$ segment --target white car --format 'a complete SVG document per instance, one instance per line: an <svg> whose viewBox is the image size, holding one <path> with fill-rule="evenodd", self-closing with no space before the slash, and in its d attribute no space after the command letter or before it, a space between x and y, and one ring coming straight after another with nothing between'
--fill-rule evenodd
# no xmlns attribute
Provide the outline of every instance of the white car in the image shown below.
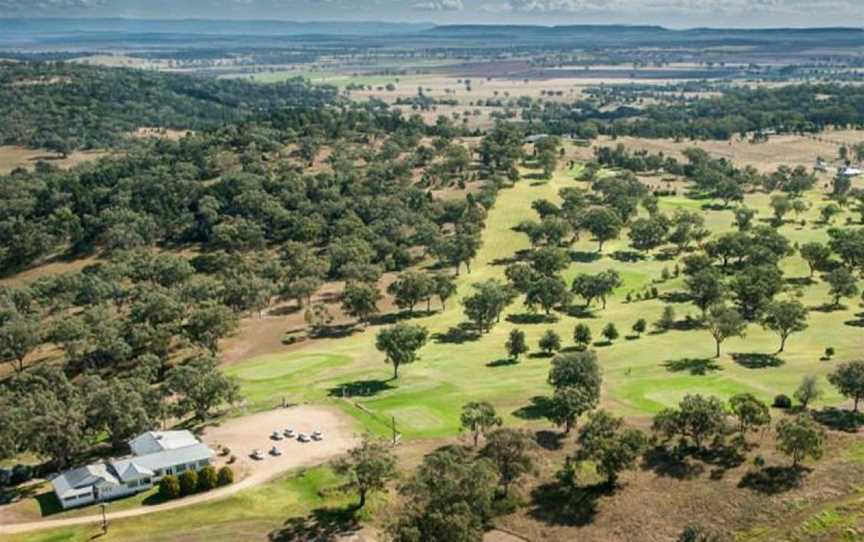
<svg viewBox="0 0 864 542"><path fill-rule="evenodd" d="M285 429L283 433L286 438L293 438L295 437L295 433L293 429Z"/></svg>
<svg viewBox="0 0 864 542"><path fill-rule="evenodd" d="M312 440L319 441L323 440L323 434L319 431L314 431L311 435Z"/></svg>
<svg viewBox="0 0 864 542"><path fill-rule="evenodd" d="M296 439L300 442L309 442L310 440L309 436L307 434L303 433L299 433Z"/></svg>
<svg viewBox="0 0 864 542"><path fill-rule="evenodd" d="M274 440L279 441L283 439L283 437L281 433L277 431L273 431L273 433L271 435L271 439Z"/></svg>
<svg viewBox="0 0 864 542"><path fill-rule="evenodd" d="M274 456L281 456L282 454L281 450L275 446L273 446L270 451L270 454Z"/></svg>
<svg viewBox="0 0 864 542"><path fill-rule="evenodd" d="M251 453L251 457L256 460L262 460L264 459L264 455L262 451L260 449L256 449Z"/></svg>

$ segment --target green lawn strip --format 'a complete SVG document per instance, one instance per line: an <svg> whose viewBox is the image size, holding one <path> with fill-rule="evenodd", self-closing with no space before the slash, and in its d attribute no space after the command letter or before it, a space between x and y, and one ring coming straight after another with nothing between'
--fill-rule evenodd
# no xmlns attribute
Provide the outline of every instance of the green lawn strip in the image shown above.
<svg viewBox="0 0 864 542"><path fill-rule="evenodd" d="M156 516L143 516L110 521L108 535L99 540L133 541L173 541L182 533L183 540L237 540L264 539L270 533L282 529L285 519L305 516L314 510L329 509L335 513L344 511L357 497L338 490L341 481L329 468L321 467L290 474L262 486L242 492L227 498L160 513ZM8 542L37 542L52 541L85 542L102 530L98 525L87 525L8 536Z"/></svg>

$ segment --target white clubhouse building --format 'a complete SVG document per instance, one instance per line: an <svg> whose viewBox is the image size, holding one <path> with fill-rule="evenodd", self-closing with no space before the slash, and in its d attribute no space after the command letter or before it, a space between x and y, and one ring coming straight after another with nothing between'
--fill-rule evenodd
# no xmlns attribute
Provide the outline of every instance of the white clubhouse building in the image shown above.
<svg viewBox="0 0 864 542"><path fill-rule="evenodd" d="M61 505L65 509L113 499L145 491L166 475L177 475L188 470L197 470L211 463L215 453L188 431L145 432L129 442L132 453L130 457L93 464L64 472L52 480L54 491Z"/></svg>

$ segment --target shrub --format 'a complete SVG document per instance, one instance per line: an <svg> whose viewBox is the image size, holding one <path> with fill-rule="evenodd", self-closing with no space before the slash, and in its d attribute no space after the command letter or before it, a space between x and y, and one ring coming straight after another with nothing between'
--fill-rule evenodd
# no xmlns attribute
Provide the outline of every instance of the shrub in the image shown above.
<svg viewBox="0 0 864 542"><path fill-rule="evenodd" d="M825 358L830 359L835 355L836 351L834 347L827 347L825 350Z"/></svg>
<svg viewBox="0 0 864 542"><path fill-rule="evenodd" d="M178 478L172 475L167 475L160 480L159 485L159 495L166 500L170 499L174 499L180 496L180 484Z"/></svg>
<svg viewBox="0 0 864 542"><path fill-rule="evenodd" d="M221 487L229 485L234 482L234 473L232 469L228 466L224 466L219 469L217 476L217 486Z"/></svg>
<svg viewBox="0 0 864 542"><path fill-rule="evenodd" d="M180 494L184 496L190 495L196 492L198 483L197 472L190 470L182 473L179 478Z"/></svg>
<svg viewBox="0 0 864 542"><path fill-rule="evenodd" d="M197 474L197 490L201 492L206 492L216 487L217 479L217 474L215 468L208 465L199 470Z"/></svg>
<svg viewBox="0 0 864 542"><path fill-rule="evenodd" d="M774 408L787 409L791 408L792 404L792 400L787 395L783 394L778 394L774 399L773 404Z"/></svg>

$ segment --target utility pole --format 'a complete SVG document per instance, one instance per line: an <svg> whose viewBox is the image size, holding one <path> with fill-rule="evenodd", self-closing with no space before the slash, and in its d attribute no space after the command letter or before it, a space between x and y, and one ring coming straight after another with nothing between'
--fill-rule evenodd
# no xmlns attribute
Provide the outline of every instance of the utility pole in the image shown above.
<svg viewBox="0 0 864 542"><path fill-rule="evenodd" d="M103 535L108 533L108 524L106 512L107 505L106 503L102 503L100 504L102 515L102 525Z"/></svg>
<svg viewBox="0 0 864 542"><path fill-rule="evenodd" d="M397 438L398 434L396 428L396 423L395 416L391 416L392 438L392 442L393 446L397 446Z"/></svg>

